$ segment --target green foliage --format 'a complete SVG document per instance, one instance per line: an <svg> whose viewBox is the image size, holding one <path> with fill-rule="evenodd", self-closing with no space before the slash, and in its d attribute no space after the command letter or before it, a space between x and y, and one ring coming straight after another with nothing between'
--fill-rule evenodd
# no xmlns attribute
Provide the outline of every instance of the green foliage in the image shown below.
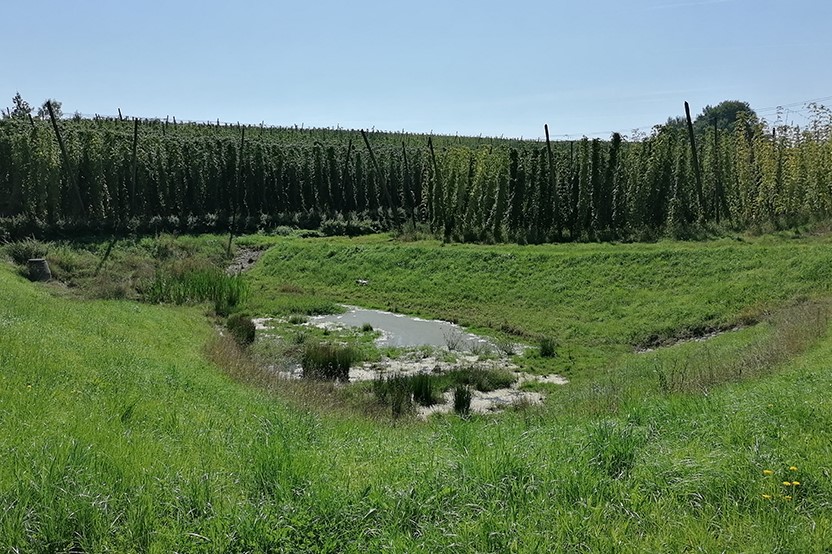
<svg viewBox="0 0 832 554"><path fill-rule="evenodd" d="M832 275L832 255L824 237L782 235L740 241L727 239L699 244L667 241L656 244L593 244L564 246L442 245L438 242L394 243L384 236L306 241L295 238L256 237L257 244L274 245L246 275L257 294L246 302L244 309L250 313L283 313L297 301L297 295L279 292L284 283L304 283L304 291L316 290L316 305L333 298L343 303L406 313L423 317L457 321L496 337L494 344L516 353L516 343L532 344L542 335L558 338L557 358L523 357L522 362L543 373L560 372L565 364L577 372L603 367L654 336L661 341L685 335L692 328L726 328L748 322L782 301L824 290ZM355 286L356 276L371 275L371 287Z"/></svg>
<svg viewBox="0 0 832 554"><path fill-rule="evenodd" d="M465 385L481 392L487 392L508 387L516 381L516 377L511 371L505 370L471 368L470 367L447 373L450 382L456 385Z"/></svg>
<svg viewBox="0 0 832 554"><path fill-rule="evenodd" d="M467 385L461 384L457 384L453 389L453 402L454 412L463 416L467 416L470 412L470 407L472 396L471 388Z"/></svg>
<svg viewBox="0 0 832 554"><path fill-rule="evenodd" d="M304 378L329 381L338 381L345 382L349 381L349 370L352 364L356 362L358 358L357 352L352 348L339 345L320 343L308 343L304 349L301 360Z"/></svg>
<svg viewBox="0 0 832 554"><path fill-rule="evenodd" d="M252 319L242 314L237 313L229 316L226 322L226 327L238 343L244 346L253 343L255 339L256 327Z"/></svg>
<svg viewBox="0 0 832 554"><path fill-rule="evenodd" d="M413 393L413 400L418 404L422 406L431 406L437 403L434 390L433 379L428 373L418 373L411 378L411 385Z"/></svg>
<svg viewBox="0 0 832 554"><path fill-rule="evenodd" d="M5 245L3 249L7 255L11 258L13 262L19 265L25 265L29 259L45 258L49 251L48 245L32 238L28 238L20 241L16 241Z"/></svg>
<svg viewBox="0 0 832 554"><path fill-rule="evenodd" d="M0 364L2 368L0 448L6 455L0 469L0 550L12 552L198 552L291 552L460 550L482 552L537 551L822 552L829 546L832 485L826 474L832 433L832 374L828 371L832 345L824 316L808 327L787 322L814 317L811 309L776 315L766 323L701 342L692 341L642 355L629 351L628 330L672 336L681 326L711 319L740 320L751 311L772 311L794 295L826 295L829 280L828 237L765 237L734 242L514 248L423 245L416 253L388 243L387 265L373 259L379 291L359 290L371 302L374 293L427 315L454 310L463 319L558 336L561 363L577 344L593 362L562 387L550 387L544 406L479 418L444 418L438 421L395 423L291 402L300 389L333 390L328 384L285 381L266 391L255 388L230 367L207 361L203 350L217 335L201 309L127 302L75 301L24 282L9 265L0 266ZM683 356L695 361L708 358L773 362L753 345L771 340L771 348L789 352L752 377L709 385L707 393L683 387L664 394L656 385L655 362ZM387 273L402 274L399 263L409 260L432 274L435 293L387 282ZM326 295L340 294L340 253L330 258L334 274L295 281ZM307 244L310 264L341 243ZM406 415L413 409L410 396L401 394L397 414ZM359 261L369 243L348 244ZM476 262L482 256L492 270L486 280ZM463 282L439 286L449 274ZM648 294L626 303L643 286ZM275 274L275 288L288 281Z"/></svg>
<svg viewBox="0 0 832 554"><path fill-rule="evenodd" d="M213 304L215 312L219 314L226 314L243 300L248 292L247 284L240 275L228 275L224 271L214 268L187 270L181 273L162 270L157 271L154 277L142 287L142 296L145 301L154 303L190 304L194 303L209 302Z"/></svg>
<svg viewBox="0 0 832 554"><path fill-rule="evenodd" d="M133 156L133 122L98 118L60 121L70 160L66 168L48 121L16 117L0 120L0 167L9 168L0 174L0 235L12 237L137 232L232 232L305 229L308 237L365 234L392 229L404 236L418 236L420 228L445 241L539 243L557 241L653 240L663 235L690 238L716 231L728 220L735 229L777 229L825 219L832 213L832 196L825 170L832 137L827 108L809 105L812 120L807 130L784 125L772 127L759 120L745 102L729 101L706 107L696 121L699 156L703 179L701 200L692 172L689 140L683 120L659 126L649 136L623 137L615 132L607 143L598 139L552 143L543 148L538 142L474 138L430 137L408 134L372 133L374 161L352 131L247 127L245 133L238 127L141 121Z"/></svg>
<svg viewBox="0 0 832 554"><path fill-rule="evenodd" d="M539 346L540 356L546 358L551 358L556 357L556 353L557 343L554 338L547 336L543 336L539 342Z"/></svg>
<svg viewBox="0 0 832 554"><path fill-rule="evenodd" d="M593 426L589 434L590 456L590 463L596 468L612 478L617 479L623 478L634 466L642 440L632 427L621 427L617 422L601 421Z"/></svg>

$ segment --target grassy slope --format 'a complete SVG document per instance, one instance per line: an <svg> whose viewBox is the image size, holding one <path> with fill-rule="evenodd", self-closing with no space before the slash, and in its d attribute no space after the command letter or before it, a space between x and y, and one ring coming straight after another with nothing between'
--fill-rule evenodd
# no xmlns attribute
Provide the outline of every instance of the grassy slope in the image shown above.
<svg viewBox="0 0 832 554"><path fill-rule="evenodd" d="M832 456L831 340L826 341L773 376L757 381L724 386L705 397L680 395L636 397L604 416L584 416L565 409L566 388L549 407L466 421L450 418L405 427L289 410L279 400L233 383L201 358L201 347L213 332L198 311L112 302L77 302L54 297L0 267L0 452L0 549L55 550L247 551L290 547L294 550L497 551L517 550L676 551L698 547L706 551L821 551L832 547L830 460ZM811 275L784 291L770 287L749 298L729 301L717 316L731 319L731 309L813 288ZM752 331L716 338L709 347L719 354L760 334ZM769 265L787 269L795 260L784 246L775 243ZM780 498L785 475L803 482L791 502ZM533 314L532 305L510 308L505 321L518 325L526 322L510 314ZM683 309L700 314L693 291ZM529 322L529 330L544 330L545 315ZM604 247L579 247L579 255L597 255ZM643 247L661 259L662 246ZM350 298L376 294L372 286ZM436 301L415 296L413 306ZM403 257L395 251L389 264L394 267ZM484 313L498 305L495 299L485 303ZM283 251L293 252L301 246L287 243ZM719 258L733 264L737 252ZM378 271L368 275L376 284L382 279ZM761 475L764 468L777 470L773 477ZM702 345L682 346L695 354ZM823 249L806 244L814 256ZM334 264L332 273L349 274ZM706 253L726 246L704 246Z"/></svg>
<svg viewBox="0 0 832 554"><path fill-rule="evenodd" d="M529 335L546 334L554 336L562 345L562 355L556 369L598 368L632 349L632 345L655 335L663 338L693 328L733 324L797 295L827 292L832 278L832 250L827 239L788 240L769 237L751 242L724 240L708 243L665 242L660 244L508 246L451 245L440 247L434 242L406 243L392 242L382 237L313 240L253 238L247 240L275 244L251 274L255 294L248 308L255 312L326 309L329 304L321 299L448 319L494 332L505 326ZM357 286L356 279L369 279L369 286Z"/></svg>

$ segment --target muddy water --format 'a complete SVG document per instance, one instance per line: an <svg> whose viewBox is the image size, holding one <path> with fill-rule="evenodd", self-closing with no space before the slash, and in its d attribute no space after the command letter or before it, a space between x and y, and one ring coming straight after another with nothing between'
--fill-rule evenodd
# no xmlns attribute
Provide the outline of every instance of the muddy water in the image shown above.
<svg viewBox="0 0 832 554"><path fill-rule="evenodd" d="M417 347L425 345L462 351L470 351L476 347L490 344L486 339L465 331L462 327L445 321L435 320L426 320L383 311L347 306L347 313L310 317L310 324L319 326L332 325L361 328L366 322L382 334L376 343L380 346L399 347Z"/></svg>

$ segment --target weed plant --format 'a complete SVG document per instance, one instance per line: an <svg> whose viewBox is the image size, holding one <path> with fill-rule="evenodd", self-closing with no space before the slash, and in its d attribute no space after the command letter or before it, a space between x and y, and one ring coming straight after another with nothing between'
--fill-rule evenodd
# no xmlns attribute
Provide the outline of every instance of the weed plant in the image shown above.
<svg viewBox="0 0 832 554"><path fill-rule="evenodd" d="M453 402L454 412L462 416L466 416L469 415L472 396L471 388L467 385L463 384L456 384L453 389Z"/></svg>
<svg viewBox="0 0 832 554"><path fill-rule="evenodd" d="M33 238L29 238L23 240L11 242L2 247L5 252L12 260L16 264L21 265L25 265L29 259L41 258L45 258L49 251L49 246Z"/></svg>
<svg viewBox="0 0 832 554"><path fill-rule="evenodd" d="M427 407L433 405L438 402L435 396L434 383L434 379L430 374L424 373L419 373L410 377L410 383L413 393L413 399L418 405Z"/></svg>
<svg viewBox="0 0 832 554"><path fill-rule="evenodd" d="M349 370L352 364L358 360L354 348L337 345L322 343L307 344L303 352L301 363L304 378L331 381L349 382Z"/></svg>
<svg viewBox="0 0 832 554"><path fill-rule="evenodd" d="M144 300L154 303L188 304L206 302L212 302L216 314L226 314L243 300L248 290L246 283L240 274L230 275L216 268L212 268L176 273L157 271L155 277L143 287L142 291Z"/></svg>
<svg viewBox="0 0 832 554"><path fill-rule="evenodd" d="M234 338L243 346L248 345L253 343L255 339L256 327L253 321L248 317L242 314L231 314L226 321L226 327Z"/></svg>
<svg viewBox="0 0 832 554"><path fill-rule="evenodd" d="M305 323L309 320L307 317L301 314L291 314L288 319L288 322L293 325L300 325Z"/></svg>
<svg viewBox="0 0 832 554"><path fill-rule="evenodd" d="M539 348L540 356L546 358L552 358L556 356L557 342L551 337L545 336L540 338L539 344Z"/></svg>

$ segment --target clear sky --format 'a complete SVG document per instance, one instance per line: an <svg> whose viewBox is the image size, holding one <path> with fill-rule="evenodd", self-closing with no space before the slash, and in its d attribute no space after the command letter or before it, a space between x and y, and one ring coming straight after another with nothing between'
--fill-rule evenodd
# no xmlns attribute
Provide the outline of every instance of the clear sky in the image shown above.
<svg viewBox="0 0 832 554"><path fill-rule="evenodd" d="M34 106L50 96L63 102L64 113L115 115L119 107L125 115L321 127L370 128L434 133L537 138L547 122L553 135L596 135L647 127L683 113L683 100L690 101L694 115L706 105L729 99L746 100L766 118L777 105L792 104L789 116L800 119L803 100L822 98L832 106L832 2L825 0L523 0L295 1L143 0L4 1L0 37L0 107L8 106L17 90Z"/></svg>

